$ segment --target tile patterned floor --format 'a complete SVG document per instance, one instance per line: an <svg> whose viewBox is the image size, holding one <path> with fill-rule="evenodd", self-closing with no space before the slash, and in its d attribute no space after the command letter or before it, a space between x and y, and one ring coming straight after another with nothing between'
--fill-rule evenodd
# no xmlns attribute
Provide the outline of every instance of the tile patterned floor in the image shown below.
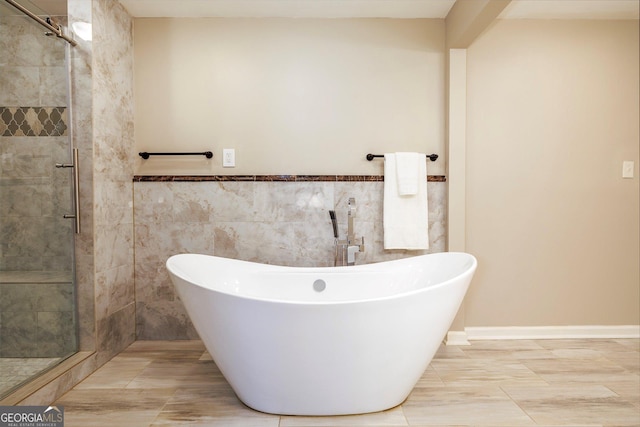
<svg viewBox="0 0 640 427"><path fill-rule="evenodd" d="M65 406L65 426L173 427L178 426L237 427L392 426L536 426L607 427L640 426L640 340L634 339L598 340L543 340L475 341L469 347L442 347L408 398L402 405L383 412L362 415L331 417L300 417L271 415L253 411L240 403L199 341L139 341L135 343L61 398L55 404Z"/></svg>

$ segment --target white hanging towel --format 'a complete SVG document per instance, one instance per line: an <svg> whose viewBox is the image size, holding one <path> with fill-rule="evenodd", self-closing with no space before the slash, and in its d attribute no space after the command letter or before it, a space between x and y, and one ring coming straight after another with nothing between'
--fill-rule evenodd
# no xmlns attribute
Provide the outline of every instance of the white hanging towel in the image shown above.
<svg viewBox="0 0 640 427"><path fill-rule="evenodd" d="M425 164L426 156L421 158L419 153L403 152L395 153L396 172L398 191L398 195L403 196L418 195L421 168L420 167L420 163Z"/></svg>
<svg viewBox="0 0 640 427"><path fill-rule="evenodd" d="M426 166L426 153L384 153L384 194L383 213L384 249L424 250L429 248L428 225L427 177Z"/></svg>

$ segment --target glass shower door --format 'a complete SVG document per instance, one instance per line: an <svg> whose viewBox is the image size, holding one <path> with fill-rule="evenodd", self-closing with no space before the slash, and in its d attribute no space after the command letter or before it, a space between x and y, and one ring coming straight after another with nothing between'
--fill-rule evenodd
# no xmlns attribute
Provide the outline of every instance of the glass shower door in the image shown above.
<svg viewBox="0 0 640 427"><path fill-rule="evenodd" d="M13 7L0 0L0 397L31 377L56 364L77 350L76 316L74 282L74 221L63 216L72 214L73 168L56 167L56 163L68 165L73 162L70 147L70 122L68 76L68 43L56 37L47 37L45 29ZM49 16L26 0L19 3L48 21L64 24L66 16Z"/></svg>

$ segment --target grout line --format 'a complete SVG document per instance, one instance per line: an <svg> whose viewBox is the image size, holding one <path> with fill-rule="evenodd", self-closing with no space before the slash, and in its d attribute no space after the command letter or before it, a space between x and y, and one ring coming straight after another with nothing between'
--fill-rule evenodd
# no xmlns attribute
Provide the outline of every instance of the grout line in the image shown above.
<svg viewBox="0 0 640 427"><path fill-rule="evenodd" d="M525 409L516 401L513 398L503 387L505 386L501 385L498 385L499 388L508 398L510 400L530 419L534 426L535 425L539 425Z"/></svg>

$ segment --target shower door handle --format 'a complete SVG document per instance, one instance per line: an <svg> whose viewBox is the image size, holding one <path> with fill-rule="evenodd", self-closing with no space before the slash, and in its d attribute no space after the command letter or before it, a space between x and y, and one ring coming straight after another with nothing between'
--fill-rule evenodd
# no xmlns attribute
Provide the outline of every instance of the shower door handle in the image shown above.
<svg viewBox="0 0 640 427"><path fill-rule="evenodd" d="M67 214L63 215L63 219L64 218L74 219L75 227L75 233L80 235L80 214L79 191L79 175L78 152L78 148L72 148L72 164L55 163L55 168L73 168L73 199L74 213L73 215Z"/></svg>

